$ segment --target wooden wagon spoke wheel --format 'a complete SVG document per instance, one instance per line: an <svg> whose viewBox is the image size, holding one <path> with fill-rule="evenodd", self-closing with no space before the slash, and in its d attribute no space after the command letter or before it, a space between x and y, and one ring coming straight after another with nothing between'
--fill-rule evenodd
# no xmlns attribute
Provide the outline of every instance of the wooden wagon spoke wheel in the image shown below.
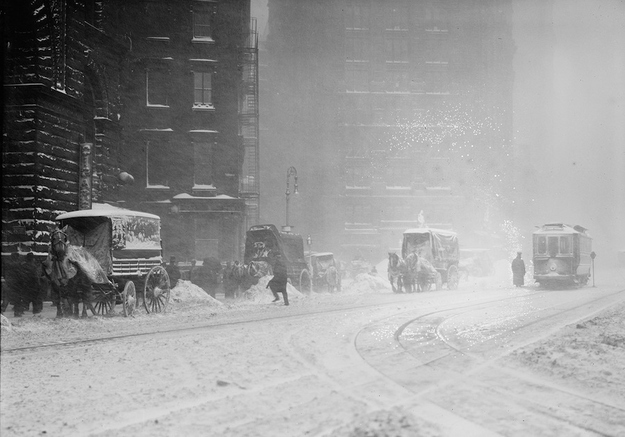
<svg viewBox="0 0 625 437"><path fill-rule="evenodd" d="M115 305L115 292L106 292L100 288L94 287L92 297L92 311L94 315L105 315L110 314L113 309Z"/></svg>
<svg viewBox="0 0 625 437"><path fill-rule="evenodd" d="M301 271L299 279L299 291L305 294L308 294L312 292L313 288L312 279L310 273L305 269Z"/></svg>
<svg viewBox="0 0 625 437"><path fill-rule="evenodd" d="M156 312L154 313L164 312L166 309L169 301L170 293L170 279L165 269L161 266L153 267L145 278L144 291L144 306L147 312L149 313Z"/></svg>
<svg viewBox="0 0 625 437"><path fill-rule="evenodd" d="M133 315L136 308L136 289L135 285L133 281L127 281L122 292L122 300L123 312L126 317Z"/></svg>
<svg viewBox="0 0 625 437"><path fill-rule="evenodd" d="M453 265L449 267L447 275L447 288L450 290L455 290L458 288L459 278L459 274L457 266Z"/></svg>

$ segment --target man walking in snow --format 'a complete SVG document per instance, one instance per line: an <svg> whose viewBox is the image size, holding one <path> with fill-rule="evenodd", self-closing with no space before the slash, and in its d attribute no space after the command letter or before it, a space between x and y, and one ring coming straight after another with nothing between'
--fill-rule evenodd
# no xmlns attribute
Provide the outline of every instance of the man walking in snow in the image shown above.
<svg viewBox="0 0 625 437"><path fill-rule="evenodd" d="M513 284L517 287L524 286L524 277L526 270L524 262L521 258L522 252L517 252L517 256L512 262L512 266L511 266L513 274Z"/></svg>
<svg viewBox="0 0 625 437"><path fill-rule="evenodd" d="M284 301L284 305L288 306L289 304L287 290L287 269L280 253L278 251L272 259L272 266L274 275L267 285L271 290L274 296L273 302L280 301L278 293L282 293Z"/></svg>

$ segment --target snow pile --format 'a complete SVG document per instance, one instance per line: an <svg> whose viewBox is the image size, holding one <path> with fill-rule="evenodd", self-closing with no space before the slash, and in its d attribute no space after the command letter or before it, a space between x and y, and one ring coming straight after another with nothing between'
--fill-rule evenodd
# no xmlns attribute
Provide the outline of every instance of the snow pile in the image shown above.
<svg viewBox="0 0 625 437"><path fill-rule="evenodd" d="M210 306L221 306L223 303L212 297L201 288L190 281L186 280L179 280L175 287L171 290L170 299L174 302L199 302L206 303Z"/></svg>
<svg viewBox="0 0 625 437"><path fill-rule="evenodd" d="M345 284L342 288L342 292L349 294L357 294L372 293L387 292L391 291L391 286L389 281L385 278L378 275L372 275L368 273L360 273L350 282L345 281Z"/></svg>
<svg viewBox="0 0 625 437"><path fill-rule="evenodd" d="M11 323L4 315L0 315L1 325L1 329L4 330L12 331L12 327Z"/></svg>
<svg viewBox="0 0 625 437"><path fill-rule="evenodd" d="M268 283L274 276L264 276L259 279L257 284L251 287L243 293L242 298L250 302L260 304L270 303L273 301L274 297L271 291L267 286ZM291 284L287 282L287 293L290 300L293 298L298 299L305 296ZM279 293L280 300L282 301L282 294Z"/></svg>
<svg viewBox="0 0 625 437"><path fill-rule="evenodd" d="M622 370L625 362L625 304L621 303L595 317L582 322L570 325L544 340L525 347L512 353L508 360L512 365L544 377L554 378L564 384L590 392L606 401L619 405L625 405L625 392L621 391L625 384L625 374Z"/></svg>

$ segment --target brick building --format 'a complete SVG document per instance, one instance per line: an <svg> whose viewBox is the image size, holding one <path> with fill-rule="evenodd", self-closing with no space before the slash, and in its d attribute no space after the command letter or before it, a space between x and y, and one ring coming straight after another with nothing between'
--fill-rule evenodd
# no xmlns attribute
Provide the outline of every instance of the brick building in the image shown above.
<svg viewBox="0 0 625 437"><path fill-rule="evenodd" d="M245 203L258 204L258 190L242 167L246 155L257 158L252 117L242 118L257 101L245 96L253 93L242 74L255 71L255 39L250 36L250 0L218 1L103 1L35 0L29 2L11 1L3 3L4 73L3 168L3 251L26 250L47 251L48 231L58 213L89 207L90 202L108 202L161 215L164 254L188 258L239 258L245 229L256 217L247 215ZM135 184L124 184L121 171L133 175ZM245 180L246 200L240 196L241 180ZM248 174L258 168L248 165Z"/></svg>

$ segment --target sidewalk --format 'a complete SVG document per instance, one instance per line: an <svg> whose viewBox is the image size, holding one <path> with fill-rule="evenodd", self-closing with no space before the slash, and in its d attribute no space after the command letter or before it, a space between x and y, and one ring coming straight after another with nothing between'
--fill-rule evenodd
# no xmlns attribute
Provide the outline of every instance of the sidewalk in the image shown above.
<svg viewBox="0 0 625 437"><path fill-rule="evenodd" d="M16 320L24 319L29 318L33 319L32 304L27 312L26 310L22 317L14 317L13 305L8 305L6 311L2 313L8 320L12 322ZM57 310L55 305L54 307L51 301L45 301L43 305L43 309L41 313L41 317L48 318L55 318Z"/></svg>

